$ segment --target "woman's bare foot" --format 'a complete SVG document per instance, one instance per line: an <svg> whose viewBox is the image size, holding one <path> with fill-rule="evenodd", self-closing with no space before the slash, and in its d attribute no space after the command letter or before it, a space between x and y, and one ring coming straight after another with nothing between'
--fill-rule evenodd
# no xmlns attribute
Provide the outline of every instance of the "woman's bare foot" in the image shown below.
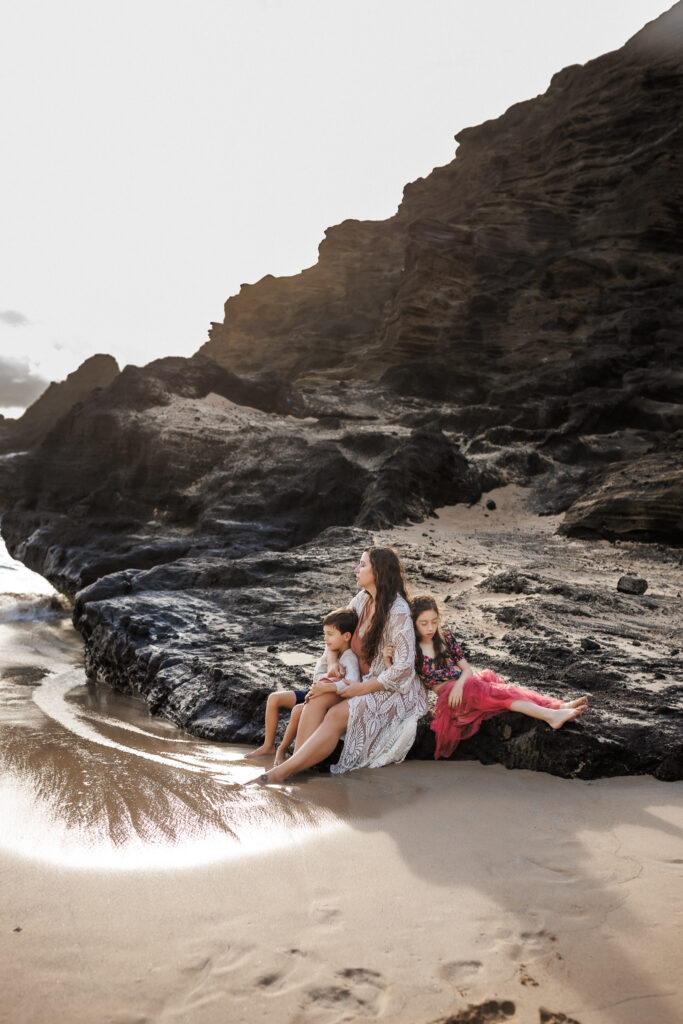
<svg viewBox="0 0 683 1024"><path fill-rule="evenodd" d="M243 787L247 787L255 785L265 785L269 782L267 774L264 773L260 775L240 784Z"/></svg>
<svg viewBox="0 0 683 1024"><path fill-rule="evenodd" d="M588 703L588 698L584 696L571 701L564 701L562 705L566 708L586 707Z"/></svg>
<svg viewBox="0 0 683 1024"><path fill-rule="evenodd" d="M286 751L279 747L276 749L273 767L276 767L284 763L286 759Z"/></svg>
<svg viewBox="0 0 683 1024"><path fill-rule="evenodd" d="M273 744L269 746L264 744L255 750L245 755L246 759L251 759L263 756L271 755L275 753L275 748Z"/></svg>
<svg viewBox="0 0 683 1024"><path fill-rule="evenodd" d="M272 783L276 783L285 780L279 777L279 773L281 772L281 768L275 766L268 771L242 784L243 786L258 785L266 785Z"/></svg>
<svg viewBox="0 0 683 1024"><path fill-rule="evenodd" d="M576 718L586 710L586 705L581 705L576 707L568 707L557 709L552 712L552 717L548 722L554 730L561 728L566 722Z"/></svg>

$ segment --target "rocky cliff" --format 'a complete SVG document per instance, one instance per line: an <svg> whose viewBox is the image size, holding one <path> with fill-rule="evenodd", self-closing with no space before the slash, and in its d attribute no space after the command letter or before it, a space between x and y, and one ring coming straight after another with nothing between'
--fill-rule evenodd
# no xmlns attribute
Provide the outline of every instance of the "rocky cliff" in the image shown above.
<svg viewBox="0 0 683 1024"><path fill-rule="evenodd" d="M119 372L118 364L112 356L99 354L88 358L62 382L53 382L17 420L4 420L0 426L0 451L18 451L32 448L43 440L60 419L76 404L85 399L94 389L107 387Z"/></svg>
<svg viewBox="0 0 683 1024"><path fill-rule="evenodd" d="M267 278L226 302L226 317L197 356L130 367L68 411L29 455L0 462L3 532L11 552L72 596L91 677L144 695L153 709L203 737L251 741L259 736L265 700L273 685L301 685L307 672L287 660L293 650L315 653L321 614L351 594L353 559L371 539L396 542L409 567L411 585L448 599L478 665L566 696L588 690L594 699L591 715L557 735L496 719L457 754L584 777L648 771L666 780L683 776L683 744L676 722L683 695L675 622L683 529L683 373L681 369L681 151L683 95L683 4L679 4L615 53L556 75L546 95L513 107L498 119L460 133L456 160L407 188L397 215L384 223L349 222L327 231L316 266L288 279ZM442 506L455 506L480 518L454 521L458 545L392 531L396 523L419 522ZM504 530L490 525L511 493L520 495L521 518ZM648 593L615 594L617 577L632 569L649 583ZM431 735L423 722L414 753L430 757Z"/></svg>
<svg viewBox="0 0 683 1024"><path fill-rule="evenodd" d="M408 186L396 215L386 222L348 222L327 231L315 266L292 278L266 278L226 301L224 323L214 324L201 353L238 372L269 367L300 383L324 380L380 381L399 393L446 402L449 427L462 431L472 449L492 452L523 441L582 478L548 507L567 506L599 472L574 472L578 464L595 471L622 459L638 459L683 426L683 392L681 310L683 299L683 8L680 3L615 52L556 74L546 94L510 108L502 117L458 134L458 154L451 164ZM683 492L676 480L667 499L672 515L651 517L645 509L658 502L656 491L639 503L639 515L630 517L633 503L610 504L609 516L600 514L601 489L595 492L596 507L570 515L566 528L612 535L660 536L680 541Z"/></svg>
<svg viewBox="0 0 683 1024"><path fill-rule="evenodd" d="M492 407L490 415L520 407L519 384L526 383L524 421L530 427L566 419L567 409L558 402L551 410L535 408L543 396L563 397L596 383L621 389L626 373L680 355L682 197L683 13L679 3L620 50L555 75L545 96L512 106L502 117L457 134L459 149L453 162L407 187L396 216L384 222L348 222L327 231L315 266L289 279L266 278L226 301L224 323L214 324L202 352L239 373L269 367L297 380L318 372L337 379L377 378L394 368L390 378L409 388L435 387L429 363L440 362L451 372L440 376L442 395L460 405L479 395ZM637 381L642 397L667 404L674 382L656 384L651 375Z"/></svg>

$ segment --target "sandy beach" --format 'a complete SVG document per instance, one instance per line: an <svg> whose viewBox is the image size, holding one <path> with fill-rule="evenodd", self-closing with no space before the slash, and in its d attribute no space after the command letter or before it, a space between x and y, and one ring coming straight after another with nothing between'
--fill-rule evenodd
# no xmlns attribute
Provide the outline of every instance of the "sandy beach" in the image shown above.
<svg viewBox="0 0 683 1024"><path fill-rule="evenodd" d="M12 89L2 131L8 149L0 371L0 1024L683 1024L683 248L683 1L598 5L261 3L12 5L3 23L3 74ZM273 705L301 705L326 642L329 659L300 721L304 751L288 770L319 762L281 784L264 774L284 747L285 713L274 729ZM337 656L353 689L335 688ZM403 763L345 771L405 756Z"/></svg>
<svg viewBox="0 0 683 1024"><path fill-rule="evenodd" d="M622 1024L676 1024L682 1008L677 972L683 919L679 900L683 817L679 790L646 778L580 782L471 764L454 766L413 763L341 779L313 778L296 786L250 796L242 812L269 815L271 806L292 800L327 810L326 825L269 848L266 828L261 851L188 869L103 870L4 854L0 863L3 892L3 1020L70 1022L320 1022L371 1020L427 1023L489 1001L514 1004L515 1014L489 1012L475 1019L538 1022L541 1008L558 1015L543 1019Z"/></svg>
<svg viewBox="0 0 683 1024"><path fill-rule="evenodd" d="M585 781L473 763L414 762L340 777L311 774L294 784L264 789L240 786L255 770L243 747L203 742L150 715L144 702L85 681L80 637L72 631L67 610L29 575L19 581L25 593L3 597L0 642L2 961L2 1020L15 1024L280 1022L310 1024L372 1020L409 1024L449 1021L577 1022L584 1024L676 1024L683 1010L677 971L683 929L680 884L683 856L683 790L645 776ZM444 513L428 530L431 543L469 546L461 528L482 510ZM460 590L462 615L473 627L478 624L477 569ZM504 556L510 562L514 492L497 523L510 531ZM412 526L393 539L418 543L422 530Z"/></svg>

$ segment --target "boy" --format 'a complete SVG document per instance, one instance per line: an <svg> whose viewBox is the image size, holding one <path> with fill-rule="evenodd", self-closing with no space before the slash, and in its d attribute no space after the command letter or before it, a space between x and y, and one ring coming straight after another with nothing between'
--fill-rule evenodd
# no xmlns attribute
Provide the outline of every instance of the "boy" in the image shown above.
<svg viewBox="0 0 683 1024"><path fill-rule="evenodd" d="M265 715L265 737L263 745L245 757L252 758L275 753L274 765L279 765L284 761L286 752L296 735L299 719L309 691L303 690L278 690L268 696ZM330 681L339 693L350 683L360 681L360 669L357 657L350 649L351 638L359 620L356 612L347 608L341 608L328 613L323 620L323 630L326 648L314 669L313 682L328 681L328 651L338 654L341 677ZM281 743L276 749L274 743L278 722L278 712L281 707L293 709Z"/></svg>

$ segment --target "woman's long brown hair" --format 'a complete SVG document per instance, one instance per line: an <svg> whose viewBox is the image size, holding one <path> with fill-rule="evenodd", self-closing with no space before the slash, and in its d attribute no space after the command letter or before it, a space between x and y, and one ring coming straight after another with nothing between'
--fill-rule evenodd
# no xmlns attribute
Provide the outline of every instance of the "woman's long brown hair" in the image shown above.
<svg viewBox="0 0 683 1024"><path fill-rule="evenodd" d="M416 636L416 669L419 675L423 673L424 658L420 643L420 638L417 627L417 619L424 611L434 611L440 617L440 610L436 600L430 593L413 597L409 603ZM434 662L437 670L446 666L446 646L439 622L433 641L435 656Z"/></svg>
<svg viewBox="0 0 683 1024"><path fill-rule="evenodd" d="M407 600L406 580L403 567L395 551L391 548L370 547L367 551L375 580L376 592L373 617L370 625L363 638L362 646L363 656L367 663L371 664L380 647L385 626L392 606L398 595Z"/></svg>

